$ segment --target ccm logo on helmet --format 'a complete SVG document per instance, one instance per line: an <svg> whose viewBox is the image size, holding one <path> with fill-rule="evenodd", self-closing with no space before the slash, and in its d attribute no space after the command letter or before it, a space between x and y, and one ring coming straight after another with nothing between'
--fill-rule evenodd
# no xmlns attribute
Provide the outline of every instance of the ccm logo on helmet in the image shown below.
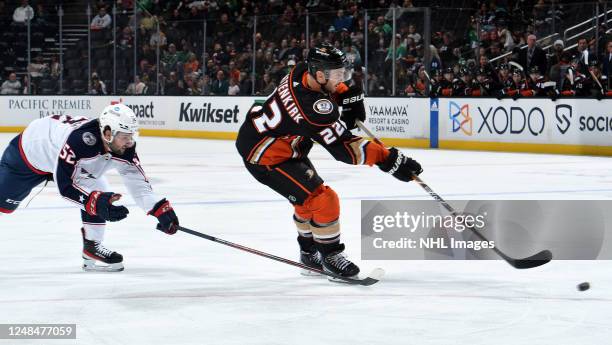
<svg viewBox="0 0 612 345"><path fill-rule="evenodd" d="M364 94L359 94L361 95L351 97L343 100L343 104L350 104L364 99Z"/></svg>

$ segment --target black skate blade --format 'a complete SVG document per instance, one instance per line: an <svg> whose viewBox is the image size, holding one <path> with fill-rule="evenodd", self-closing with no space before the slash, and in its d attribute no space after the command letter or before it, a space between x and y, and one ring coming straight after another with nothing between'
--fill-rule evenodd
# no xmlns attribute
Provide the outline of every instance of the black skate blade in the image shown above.
<svg viewBox="0 0 612 345"><path fill-rule="evenodd" d="M360 279L359 277L352 278L333 275L328 275L328 280L331 282L345 284L355 285L370 286L376 284L384 276L385 272L382 268L376 268L371 271L369 275L364 278Z"/></svg>

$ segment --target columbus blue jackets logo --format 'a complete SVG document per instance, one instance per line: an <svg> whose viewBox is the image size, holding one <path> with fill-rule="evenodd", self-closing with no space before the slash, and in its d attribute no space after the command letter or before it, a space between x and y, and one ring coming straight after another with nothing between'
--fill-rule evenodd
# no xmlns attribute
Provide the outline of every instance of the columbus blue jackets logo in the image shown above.
<svg viewBox="0 0 612 345"><path fill-rule="evenodd" d="M324 114L330 114L333 110L333 105L329 100L325 99L320 99L313 104L313 108L317 113Z"/></svg>
<svg viewBox="0 0 612 345"><path fill-rule="evenodd" d="M84 143L90 146L94 146L96 144L97 140L95 136L91 133L89 132L85 132L82 137Z"/></svg>

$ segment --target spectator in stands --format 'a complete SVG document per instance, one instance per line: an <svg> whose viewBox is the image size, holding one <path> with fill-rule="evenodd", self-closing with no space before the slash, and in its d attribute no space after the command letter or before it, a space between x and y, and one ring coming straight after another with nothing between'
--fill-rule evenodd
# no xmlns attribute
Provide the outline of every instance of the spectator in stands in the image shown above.
<svg viewBox="0 0 612 345"><path fill-rule="evenodd" d="M28 20L32 20L34 17L34 12L32 8L28 3L28 0L21 0L21 5L14 10L13 17L13 22L17 24L23 24Z"/></svg>
<svg viewBox="0 0 612 345"><path fill-rule="evenodd" d="M171 43L168 47L168 50L164 51L163 55L161 59L164 67L166 71L171 71L175 70L178 62L178 56L175 44Z"/></svg>
<svg viewBox="0 0 612 345"><path fill-rule="evenodd" d="M410 24L408 28L408 33L407 37L412 38L415 43L415 44L419 45L421 41L422 37L416 30L416 26L414 24Z"/></svg>
<svg viewBox="0 0 612 345"><path fill-rule="evenodd" d="M606 45L606 52L602 55L601 59L602 63L602 75L607 77L608 81L609 81L612 76L612 41L608 41Z"/></svg>
<svg viewBox="0 0 612 345"><path fill-rule="evenodd" d="M127 50L132 48L133 46L133 31L131 26L125 26L122 30L122 32L119 38L118 47L122 50Z"/></svg>
<svg viewBox="0 0 612 345"><path fill-rule="evenodd" d="M230 60L228 67L228 70L229 78L238 81L240 78L240 71L236 66L236 64L234 60Z"/></svg>
<svg viewBox="0 0 612 345"><path fill-rule="evenodd" d="M235 29L235 25L229 21L228 13L222 13L220 17L219 21L216 25L215 29L215 33L218 39L223 43L225 43L229 41L234 33Z"/></svg>
<svg viewBox="0 0 612 345"><path fill-rule="evenodd" d="M23 78L23 90L20 92L23 94L36 94L36 90L32 88L31 87L30 81L28 75L25 75Z"/></svg>
<svg viewBox="0 0 612 345"><path fill-rule="evenodd" d="M580 64L578 68L581 73L588 73L587 68L591 60L596 59L596 57L588 48L588 41L586 37L580 37L577 43L577 46L569 51L571 56L575 57L580 59Z"/></svg>
<svg viewBox="0 0 612 345"><path fill-rule="evenodd" d="M406 57L407 53L406 41L402 41L401 36L400 34L396 34L395 45L395 58L393 58L394 55L393 46L394 45L390 44L387 50L387 55L385 59L385 62L387 62L395 60L400 60Z"/></svg>
<svg viewBox="0 0 612 345"><path fill-rule="evenodd" d="M198 61L196 56L193 52L188 55L188 60L185 62L183 66L184 70L184 74L189 74L193 72L197 72L199 68L199 61Z"/></svg>
<svg viewBox="0 0 612 345"><path fill-rule="evenodd" d="M16 74L14 73L10 73L9 78L3 82L0 88L0 94L5 95L16 95L21 93L22 84L21 83L17 78Z"/></svg>
<svg viewBox="0 0 612 345"><path fill-rule="evenodd" d="M240 74L239 84L240 88L240 94L243 95L254 95L252 81L250 77L250 75L243 71Z"/></svg>
<svg viewBox="0 0 612 345"><path fill-rule="evenodd" d="M164 32L165 26L165 24L160 24L160 28L159 32L156 30L154 30L150 37L149 44L152 47L156 48L158 43L159 43L160 49L164 49L165 48L167 44L167 40L166 36Z"/></svg>
<svg viewBox="0 0 612 345"><path fill-rule="evenodd" d="M201 95L201 91L199 87L199 81L196 74L185 75L185 94L189 96Z"/></svg>
<svg viewBox="0 0 612 345"><path fill-rule="evenodd" d="M547 61L545 52L540 47L536 45L536 35L530 34L527 38L527 49L521 49L519 53L519 62L526 70L530 70L530 67L537 66L540 72L543 76L547 71Z"/></svg>
<svg viewBox="0 0 612 345"><path fill-rule="evenodd" d="M165 80L165 95L175 96L179 96L184 95L184 90L182 81L178 79L177 73L173 71L171 72L170 72L167 80Z"/></svg>
<svg viewBox="0 0 612 345"><path fill-rule="evenodd" d="M104 30L110 27L112 21L110 16L106 11L106 9L104 6L100 7L97 15L93 18L89 28L93 31L99 31Z"/></svg>
<svg viewBox="0 0 612 345"><path fill-rule="evenodd" d="M287 52L286 57L286 58L291 59L298 61L302 61L302 53L303 51L299 46L298 40L296 38L292 38L290 42L290 47Z"/></svg>
<svg viewBox="0 0 612 345"><path fill-rule="evenodd" d="M348 32L352 31L353 23L353 17L349 15L345 15L345 13L343 9L338 9L336 18L333 23L334 29L335 27L336 32L341 32L345 28Z"/></svg>
<svg viewBox="0 0 612 345"><path fill-rule="evenodd" d="M133 82L129 84L125 92L126 94L131 95L141 95L146 94L147 89L147 85L143 82L141 81L140 76L136 75Z"/></svg>
<svg viewBox="0 0 612 345"><path fill-rule="evenodd" d="M362 66L362 61L361 56L358 49L354 46L352 45L350 41L345 44L345 45L343 49L344 53L345 53L348 60L353 66L357 67Z"/></svg>
<svg viewBox="0 0 612 345"><path fill-rule="evenodd" d="M216 79L212 82L211 89L211 95L227 95L228 93L229 84L225 78L225 75L222 69L216 72Z"/></svg>
<svg viewBox="0 0 612 345"><path fill-rule="evenodd" d="M233 96L239 95L240 91L240 88L235 79L231 78L229 80L228 95Z"/></svg>
<svg viewBox="0 0 612 345"><path fill-rule="evenodd" d="M51 59L51 62L49 67L49 71L50 77L54 79L58 79L61 73L61 66L57 55L53 55Z"/></svg>
<svg viewBox="0 0 612 345"><path fill-rule="evenodd" d="M553 67L551 66L558 64L564 51L564 45L563 40L559 39L554 42L553 46L553 50L551 55L549 55L548 62L549 69Z"/></svg>
<svg viewBox="0 0 612 345"><path fill-rule="evenodd" d="M263 76L264 87L258 92L257 91L257 95L267 96L267 95L271 94L276 87L276 83L275 82L267 72Z"/></svg>
<svg viewBox="0 0 612 345"><path fill-rule="evenodd" d="M30 75L31 80L34 87L36 88L41 79L47 74L49 73L49 67L43 60L42 56L38 55L34 61L30 62L27 67L27 70Z"/></svg>
<svg viewBox="0 0 612 345"><path fill-rule="evenodd" d="M107 94L106 87L105 83L99 79L98 73L94 72L91 77L91 84L88 93L92 95L105 95Z"/></svg>
<svg viewBox="0 0 612 345"><path fill-rule="evenodd" d="M204 74L202 78L199 81L200 95L205 96L211 95L210 94L211 90L211 86L210 77L206 74Z"/></svg>
<svg viewBox="0 0 612 345"><path fill-rule="evenodd" d="M374 32L378 34L383 34L385 39L390 38L393 29L392 28L385 20L383 16L379 16L377 19L376 24L374 28Z"/></svg>

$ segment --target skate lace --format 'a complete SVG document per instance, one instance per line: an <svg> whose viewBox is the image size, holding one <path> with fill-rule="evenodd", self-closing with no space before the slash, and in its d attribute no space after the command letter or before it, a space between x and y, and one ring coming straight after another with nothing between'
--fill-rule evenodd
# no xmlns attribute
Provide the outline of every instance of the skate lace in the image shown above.
<svg viewBox="0 0 612 345"><path fill-rule="evenodd" d="M101 254L105 257L109 257L112 253L112 251L106 248L100 243L96 243L95 247L97 252L97 253Z"/></svg>
<svg viewBox="0 0 612 345"><path fill-rule="evenodd" d="M317 251L315 251L315 252L311 254L311 258L313 262L313 263L317 264L321 264L322 263L321 254Z"/></svg>
<svg viewBox="0 0 612 345"><path fill-rule="evenodd" d="M328 257L327 257L326 261L330 263L332 265L336 267L341 270L343 270L352 263L352 262L347 259L343 253L337 253L339 254L332 255Z"/></svg>

